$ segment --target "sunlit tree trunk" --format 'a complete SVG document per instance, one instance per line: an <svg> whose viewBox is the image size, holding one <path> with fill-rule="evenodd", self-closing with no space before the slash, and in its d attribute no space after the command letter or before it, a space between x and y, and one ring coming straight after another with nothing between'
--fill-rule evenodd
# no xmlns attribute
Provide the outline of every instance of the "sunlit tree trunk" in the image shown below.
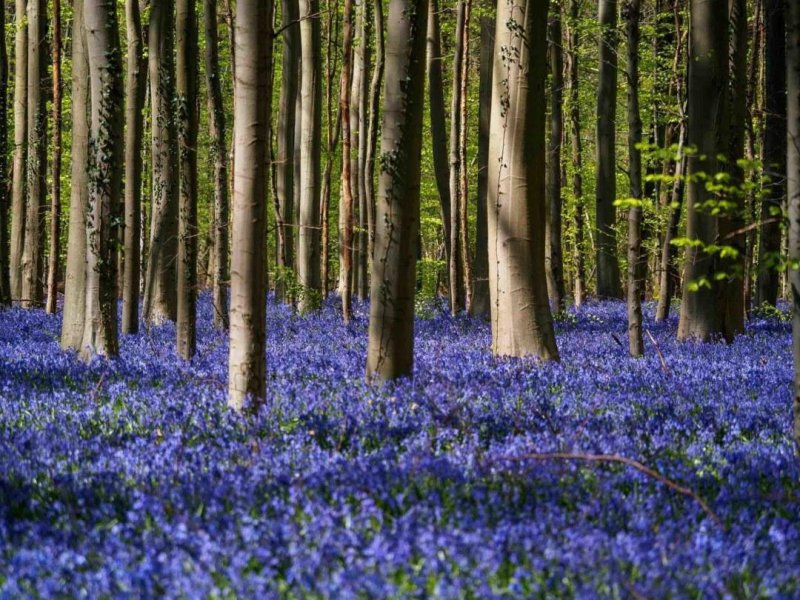
<svg viewBox="0 0 800 600"><path fill-rule="evenodd" d="M22 263L22 275L21 302L24 307L40 307L43 301L44 247L44 213L46 205L47 133L46 96L43 85L47 80L47 0L31 0L28 4L28 86L27 194L26 217Z"/></svg>
<svg viewBox="0 0 800 600"><path fill-rule="evenodd" d="M84 0L73 0L72 77L71 103L72 127L71 158L71 184L68 241L63 314L62 319L61 346L65 349L80 350L83 337L86 302L86 263L87 259L86 244L86 207L88 203L88 150L89 128L88 116L89 104L89 70L84 19Z"/></svg>
<svg viewBox="0 0 800 600"><path fill-rule="evenodd" d="M387 23L385 99L382 132L380 176L376 226L375 254L372 272L368 354L366 371L368 379L388 380L413 375L413 341L416 279L416 254L419 229L420 171L424 101L424 79L428 0L390 0Z"/></svg>
<svg viewBox="0 0 800 600"><path fill-rule="evenodd" d="M61 0L52 0L53 27L52 48L52 87L53 91L52 106L53 149L49 247L47 281L46 311L50 314L55 314L57 308L60 260L61 203L62 123L61 40Z"/></svg>
<svg viewBox="0 0 800 600"><path fill-rule="evenodd" d="M449 297L451 314L456 315L464 309L463 262L461 243L461 217L462 203L460 184L460 151L461 115L461 87L460 83L463 62L465 58L464 37L466 1L458 0L456 9L455 48L453 58L453 71L451 91L449 155L450 236L449 259Z"/></svg>
<svg viewBox="0 0 800 600"><path fill-rule="evenodd" d="M575 275L574 296L575 306L582 306L586 291L586 273L584 245L584 215L583 180L582 172L583 168L583 158L581 132L579 86L579 37L577 31L579 12L579 0L569 0L569 20L566 38L567 48L567 69L569 85L569 111L572 173L572 188L575 204L574 212L575 240Z"/></svg>
<svg viewBox="0 0 800 600"><path fill-rule="evenodd" d="M234 139L235 149L232 245L229 375L229 405L235 410L241 412L248 408L254 409L264 400L266 392L266 255L267 168L270 106L272 93L270 76L272 57L272 37L271 30L272 0L238 0L236 16L236 47L234 97Z"/></svg>
<svg viewBox="0 0 800 600"><path fill-rule="evenodd" d="M118 353L116 269L117 265L118 219L122 199L124 100L121 53L116 5L106 0L85 0L85 21L91 92L91 128L89 194L86 229L87 243L86 319L81 354L86 360L96 355L113 356Z"/></svg>
<svg viewBox="0 0 800 600"><path fill-rule="evenodd" d="M343 319L347 324L351 317L353 225L353 201L351 152L352 144L350 120L351 84L353 61L353 0L344 0L343 56L340 92L340 98L342 129L342 160L341 197L339 211L339 237L340 289Z"/></svg>
<svg viewBox="0 0 800 600"><path fill-rule="evenodd" d="M498 3L497 11L489 167L488 236L489 242L489 279L491 299L492 347L494 354L501 356L536 356L544 360L555 360L559 358L548 299L544 258L545 246L545 170L546 146L545 139L547 3L528 0L505 0Z"/></svg>
<svg viewBox="0 0 800 600"><path fill-rule="evenodd" d="M9 65L5 37L0 38L0 307L11 307L11 295L9 273L9 221L11 198L9 182L8 160L8 79ZM0 31L5 31L6 13L5 2L0 1Z"/></svg>
<svg viewBox="0 0 800 600"><path fill-rule="evenodd" d="M469 240L469 174L467 153L468 149L469 115L468 109L470 69L469 53L470 43L470 23L472 11L472 0L467 0L465 4L464 25L461 44L464 55L459 76L460 93L459 122L460 127L459 140L459 233L460 254L462 259L462 270L463 304L466 311L471 311L473 288L473 282L472 265Z"/></svg>
<svg viewBox="0 0 800 600"><path fill-rule="evenodd" d="M149 80L151 104L152 176L151 227L143 311L145 320L150 324L177 319L178 188L178 163L177 136L173 106L175 90L174 35L174 0L164 0L151 5L148 39Z"/></svg>
<svg viewBox="0 0 800 600"><path fill-rule="evenodd" d="M381 90L383 83L385 61L384 38L384 23L382 2L376 2L373 7L375 42L375 58L370 86L369 99L368 135L365 157L366 172L365 177L365 190L368 207L368 230L369 236L368 253L370 264L374 256L375 226L376 215L375 204L376 199L375 188L375 156L379 127Z"/></svg>
<svg viewBox="0 0 800 600"><path fill-rule="evenodd" d="M28 39L27 0L16 0L15 6L14 99L13 103L14 121L14 141L12 171L12 191L10 249L10 282L12 298L17 301L21 298L22 270L22 260L26 213L27 142L27 82L28 72L27 53Z"/></svg>
<svg viewBox="0 0 800 600"><path fill-rule="evenodd" d="M358 43L355 47L353 78L353 108L357 108L356 115L357 140L358 144L357 157L353 164L355 168L352 180L358 203L358 227L355 235L356 273L356 283L355 290L358 298L363 301L368 298L369 283L368 278L368 248L369 244L368 229L369 202L367 198L366 181L367 174L366 161L368 134L369 69L371 57L369 37L372 29L369 18L371 14L370 1L363 0L358 7L357 28L357 37Z"/></svg>

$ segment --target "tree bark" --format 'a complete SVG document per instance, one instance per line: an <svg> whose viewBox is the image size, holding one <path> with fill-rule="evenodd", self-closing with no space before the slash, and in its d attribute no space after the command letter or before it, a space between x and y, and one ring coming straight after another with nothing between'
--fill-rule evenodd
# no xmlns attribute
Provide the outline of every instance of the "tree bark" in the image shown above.
<svg viewBox="0 0 800 600"><path fill-rule="evenodd" d="M617 25L617 0L599 0L599 22L602 29L599 51L599 84L597 100L596 193L597 281L597 293L600 298L620 298L622 294L620 284L620 272L617 253L616 216L616 125L617 85L617 63L618 37L616 29Z"/></svg>
<svg viewBox="0 0 800 600"><path fill-rule="evenodd" d="M9 221L11 201L10 194L8 163L8 77L9 65L5 37L0 38L0 307L10 307L12 299L9 275ZM5 2L0 2L0 31L5 31L6 13Z"/></svg>
<svg viewBox="0 0 800 600"><path fill-rule="evenodd" d="M272 92L270 74L272 58L272 0L237 0L236 31L234 144L235 150L233 210L229 374L229 404L235 411L256 410L266 397L266 280L265 253L269 124Z"/></svg>
<svg viewBox="0 0 800 600"><path fill-rule="evenodd" d="M152 170L151 232L147 265L143 312L146 322L155 324L177 318L178 193L178 163L177 136L173 103L175 93L174 34L174 0L164 0L151 6L148 40L149 80L151 102Z"/></svg>
<svg viewBox="0 0 800 600"><path fill-rule="evenodd" d="M14 144L12 164L12 191L10 249L10 282L12 299L21 300L22 272L22 257L24 246L24 239L26 212L27 142L27 114L28 42L27 0L15 0L15 46L14 61L15 65L14 84Z"/></svg>
<svg viewBox="0 0 800 600"><path fill-rule="evenodd" d="M353 163L355 176L351 178L353 189L357 190L358 210L358 227L355 235L356 273L356 293L359 300L364 301L368 298L369 291L368 268L369 264L368 255L369 240L368 231L369 202L367 198L366 181L367 174L366 157L368 138L368 109L370 84L369 75L369 68L371 57L369 38L371 32L369 0L362 0L358 6L357 33L358 43L355 47L352 90L353 90L353 106L351 106L351 116L355 110L358 147L357 158Z"/></svg>
<svg viewBox="0 0 800 600"><path fill-rule="evenodd" d="M573 173L572 188L575 204L575 215L574 219L575 233L574 255L575 269L574 302L577 307L583 304L586 291L586 274L584 244L584 214L585 210L583 194L583 161L580 114L579 81L579 37L577 31L579 12L579 0L569 0L569 22L566 39L567 45L567 69L569 85L569 113L572 169Z"/></svg>
<svg viewBox="0 0 800 600"><path fill-rule="evenodd" d="M43 83L47 81L47 0L31 0L28 4L28 97L27 192L26 218L22 262L22 276L21 305L27 308L42 306L43 301L44 243L44 215L46 208L47 130L46 95L43 91Z"/></svg>
<svg viewBox="0 0 800 600"><path fill-rule="evenodd" d="M492 348L495 355L518 357L532 355L544 360L555 360L559 358L548 299L544 259L545 243L544 229L546 200L545 179L545 112L547 3L516 0L498 3L496 25L495 57L496 65L493 81L491 136L489 159L489 276L491 298Z"/></svg>
<svg viewBox="0 0 800 600"><path fill-rule="evenodd" d="M105 0L85 0L85 21L91 92L91 142L88 215L86 227L87 243L86 318L81 351L82 358L88 360L97 355L112 356L118 354L116 257L118 238L118 215L122 200L124 97L119 29L115 4Z"/></svg>
<svg viewBox="0 0 800 600"><path fill-rule="evenodd" d="M342 305L342 314L346 324L351 318L352 278L353 218L353 199L351 165L351 142L350 109L351 82L353 62L353 0L344 0L343 56L340 95L342 130L342 158L341 197L339 217L340 233L340 290Z"/></svg>
<svg viewBox="0 0 800 600"><path fill-rule="evenodd" d="M65 349L80 350L83 337L86 302L86 263L87 259L86 208L88 201L88 150L89 128L88 114L89 108L89 70L84 19L84 0L73 0L72 79L71 104L72 126L71 159L71 184L67 260L65 274L64 304L62 321L61 346Z"/></svg>
<svg viewBox="0 0 800 600"><path fill-rule="evenodd" d="M464 308L470 313L473 295L472 270L472 262L470 256L469 231L469 203L468 186L469 178L467 153L469 124L468 119L469 78L470 66L469 56L470 48L470 24L472 9L472 0L467 0L465 4L464 25L461 45L464 53L459 76L460 86L460 95L459 170L459 211L460 253L462 260L463 280L462 278Z"/></svg>
<svg viewBox="0 0 800 600"><path fill-rule="evenodd" d="M374 253L376 208L375 179L375 154L377 143L379 125L381 90L383 83L385 61L384 38L384 23L382 2L375 2L373 8L375 43L375 59L370 86L369 110L367 144L365 158L366 171L365 178L365 189L368 213L368 232L369 238L368 253L370 264L373 259Z"/></svg>
<svg viewBox="0 0 800 600"><path fill-rule="evenodd" d="M61 204L62 126L62 102L61 57L62 44L61 37L61 0L52 0L53 20L52 56L53 100L52 112L53 124L53 144L52 177L48 266L46 303L45 307L48 314L55 314L57 310L60 258Z"/></svg>
<svg viewBox="0 0 800 600"><path fill-rule="evenodd" d="M371 296L368 351L366 372L367 378L382 381L413 375L414 315L416 283L416 253L419 228L420 172L424 102L424 76L428 13L428 0L390 0L386 49L386 77L381 152L381 166L376 225L375 257L371 278Z"/></svg>

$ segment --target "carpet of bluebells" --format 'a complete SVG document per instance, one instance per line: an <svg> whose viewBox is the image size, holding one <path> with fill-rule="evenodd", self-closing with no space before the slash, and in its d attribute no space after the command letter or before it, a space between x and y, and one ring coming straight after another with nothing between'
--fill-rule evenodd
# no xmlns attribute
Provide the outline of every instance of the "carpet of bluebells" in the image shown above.
<svg viewBox="0 0 800 600"><path fill-rule="evenodd" d="M0 596L345 598L640 597L800 597L800 468L790 441L790 327L779 318L756 319L732 346L675 343L676 317L657 325L646 306L647 358L635 361L626 355L624 304L589 304L558 323L561 364L492 358L489 325L476 319L450 317L434 305L417 322L416 379L378 389L364 384L367 316L363 305L349 327L342 324L333 303L316 316L302 318L275 304L269 305L269 400L256 419L244 420L226 410L227 340L212 328L210 300L202 298L198 356L189 364L176 357L171 324L123 339L120 359L86 365L58 348L59 317L14 309L0 314ZM526 460L524 455L557 452L616 454L640 461L706 500L719 522L692 499L623 464Z"/></svg>

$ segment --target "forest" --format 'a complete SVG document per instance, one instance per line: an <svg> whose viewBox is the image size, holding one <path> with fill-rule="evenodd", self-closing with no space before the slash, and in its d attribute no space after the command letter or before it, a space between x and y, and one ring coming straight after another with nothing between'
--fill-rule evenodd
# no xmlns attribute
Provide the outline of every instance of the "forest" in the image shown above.
<svg viewBox="0 0 800 600"><path fill-rule="evenodd" d="M800 598L800 1L790 0L0 0L0 550L0 598Z"/></svg>

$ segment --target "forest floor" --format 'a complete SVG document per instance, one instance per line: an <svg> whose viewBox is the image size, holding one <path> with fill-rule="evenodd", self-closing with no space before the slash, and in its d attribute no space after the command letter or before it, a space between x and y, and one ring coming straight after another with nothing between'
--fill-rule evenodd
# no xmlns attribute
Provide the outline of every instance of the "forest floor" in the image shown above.
<svg viewBox="0 0 800 600"><path fill-rule="evenodd" d="M800 467L790 444L791 396L790 325L778 318L755 320L733 345L675 343L676 319L656 325L648 304L645 323L658 347L646 336L646 359L627 357L623 303L589 304L557 324L561 364L492 358L487 323L449 316L432 306L417 323L416 379L378 389L364 384L367 316L361 305L351 326L343 326L332 303L320 315L301 319L282 306L269 305L269 401L256 419L244 422L226 409L227 336L212 330L209 297L202 297L198 357L190 364L177 359L171 324L123 339L120 359L86 365L58 348L60 317L18 310L0 313L0 597L45 596L370 598L385 597L798 597L800 593ZM682 487L683 492L620 462L585 462L540 456L553 453L614 455L636 460Z"/></svg>

